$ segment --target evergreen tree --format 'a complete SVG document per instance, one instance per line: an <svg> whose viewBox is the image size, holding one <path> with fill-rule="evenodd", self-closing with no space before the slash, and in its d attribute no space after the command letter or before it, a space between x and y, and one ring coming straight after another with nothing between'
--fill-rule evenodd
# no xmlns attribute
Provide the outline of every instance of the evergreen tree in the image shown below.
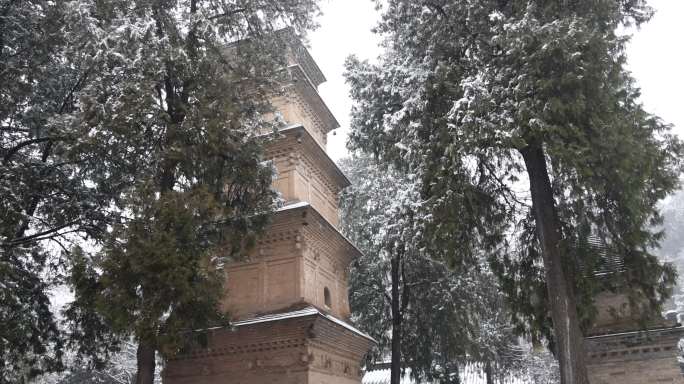
<svg viewBox="0 0 684 384"><path fill-rule="evenodd" d="M383 167L366 155L343 160L341 166L352 182L352 186L346 189L341 196L342 230L362 250L363 256L353 262L350 277L350 302L355 323L379 341L377 347L369 357L368 365L391 355L391 382L398 383L404 369L409 368L414 378L445 383L458 383L460 369L467 364L475 364L490 368L486 373L491 380L522 372L516 341L494 277L485 264L472 270L457 271L430 257L434 247L422 246L422 201L419 194L419 181L389 167Z"/></svg>
<svg viewBox="0 0 684 384"><path fill-rule="evenodd" d="M83 87L89 76L88 64L78 50L88 33L87 24L81 23L79 1L58 2L43 0L0 1L0 176L0 293L0 376L0 382L22 382L40 373L61 370L62 341L54 315L50 308L49 292L64 262L59 253L68 250L74 237L99 238L107 224L103 208L109 204L109 196L84 181L82 169L98 163L92 156L81 156L70 152L79 136L76 129L68 124L76 109L76 95Z"/></svg>
<svg viewBox="0 0 684 384"><path fill-rule="evenodd" d="M384 3L384 13L377 31L385 36L385 51L377 66L351 58L347 64L347 76L355 102L350 145L372 153L417 175L422 181L422 194L431 214L424 238L443 245L442 257L458 267L477 264L477 250L486 250L511 300L520 331L548 336L559 358L562 383L587 383L581 326L591 321L593 285L588 275L600 261L594 252L578 252L590 237L598 237L612 253L622 255L629 274L614 274L628 288L632 302L656 312L670 293L675 274L671 267L661 264L651 252L662 236L651 228L661 220L655 204L676 187L682 146L662 121L644 111L638 101L639 91L625 68L624 47L629 38L615 32L625 25L645 23L652 13L643 0L578 1L494 0L477 1L443 0L427 2L391 0Z"/></svg>
<svg viewBox="0 0 684 384"><path fill-rule="evenodd" d="M69 282L75 287L75 300L65 312L70 324L70 336L82 355L95 357L94 364L101 364L122 340L132 337L138 344L136 383L153 383L156 351L168 357L190 342L191 331L222 322L219 301L222 295L223 263L244 254L266 222L275 200L270 187L272 168L261 160L261 134L272 126L262 118L270 110L268 100L286 80L285 51L293 34L300 34L313 27L312 18L317 9L314 0L280 1L158 0L92 2L82 9L97 38L83 43L82 51L90 55L92 78L78 93L79 111L71 122L82 133L76 149L99 159L99 166L84 170L86 180L103 189L118 188L111 208L117 219L108 227L100 248L93 252L74 249ZM286 32L275 33L286 26Z"/></svg>
<svg viewBox="0 0 684 384"><path fill-rule="evenodd" d="M67 350L63 359L66 369L62 372L45 374L38 377L31 381L34 384L77 384L81 383L96 384L129 384L134 382L136 376L137 356L136 358L137 345L129 341L123 341L120 345L120 351L109 356L105 365L100 369L94 369L86 365L82 365L78 356L71 351ZM162 383L161 375L156 373L154 382L158 384Z"/></svg>
<svg viewBox="0 0 684 384"><path fill-rule="evenodd" d="M178 347L179 329L188 330L219 316L216 306L221 289L221 263L242 253L265 223L273 202L270 165L262 163L259 134L270 129L262 115L270 110L267 97L279 91L286 76L284 53L292 38L313 27L312 16L317 10L315 1L129 0L108 1L79 0L65 1L0 1L0 211L0 321L0 361L3 367L1 381L21 382L41 372L61 369L62 338L49 305L48 292L55 276L49 275L68 264L76 299L67 310L70 338L81 354L94 356L97 364L130 335L139 342L140 382L150 382L156 349L171 353ZM72 244L81 240L89 240L88 253Z"/></svg>

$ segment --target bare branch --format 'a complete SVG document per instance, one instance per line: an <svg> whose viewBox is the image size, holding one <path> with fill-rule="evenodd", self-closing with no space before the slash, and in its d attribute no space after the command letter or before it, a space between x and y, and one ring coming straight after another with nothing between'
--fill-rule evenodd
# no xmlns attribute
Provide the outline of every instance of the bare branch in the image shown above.
<svg viewBox="0 0 684 384"><path fill-rule="evenodd" d="M7 164L10 161L11 157L23 148L32 145L60 139L62 137L43 137L27 140L18 144L12 148L8 150L8 151L3 158L3 164Z"/></svg>
<svg viewBox="0 0 684 384"><path fill-rule="evenodd" d="M35 234L14 239L4 243L0 243L0 246L4 247L8 247L30 242L42 240L46 240L58 235L62 235L65 233L59 233L59 231L63 229L74 225L78 223L78 221L71 221L71 222L63 224L54 228L49 229Z"/></svg>

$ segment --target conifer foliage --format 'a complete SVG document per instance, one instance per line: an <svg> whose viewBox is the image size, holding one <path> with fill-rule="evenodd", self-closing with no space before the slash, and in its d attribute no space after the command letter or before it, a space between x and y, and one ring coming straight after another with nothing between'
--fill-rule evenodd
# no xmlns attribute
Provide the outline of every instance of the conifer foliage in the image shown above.
<svg viewBox="0 0 684 384"><path fill-rule="evenodd" d="M75 2L57 3L53 1L0 1L0 324L0 382L21 382L41 372L61 369L62 340L54 314L50 307L49 292L58 260L54 261L54 249L68 249L68 235L77 233L86 237L98 237L105 224L101 208L107 205L108 197L90 185L85 184L79 168L87 168L92 157L74 155L68 152L77 135L67 122L75 111L76 95L86 80L86 67L75 50L82 40L83 32Z"/></svg>
<svg viewBox="0 0 684 384"><path fill-rule="evenodd" d="M275 199L271 187L272 168L261 160L261 134L272 127L263 118L270 109L267 97L279 91L286 78L284 55L288 39L311 30L317 9L315 0L270 1L254 0L78 0L64 1L0 1L0 168L1 249L0 320L5 324L0 331L0 358L4 381L21 381L42 371L61 370L59 352L64 341L49 307L47 292L52 281L41 271L49 260L68 272L66 280L74 289L75 299L65 311L70 345L99 365L124 340L133 337L138 345L138 383L152 383L155 367L155 351L169 356L180 349L190 331L221 320L217 302L222 291L222 263L242 255L266 223ZM84 247L73 246L80 239L91 240ZM49 250L61 249L60 258Z"/></svg>
<svg viewBox="0 0 684 384"><path fill-rule="evenodd" d="M651 228L661 220L655 204L676 187L682 146L660 119L647 113L638 102L639 91L624 66L626 37L616 33L623 26L647 22L652 11L643 0L580 1L491 0L477 1L443 0L424 2L393 0L383 3L383 17L377 29L385 38L385 52L377 65L349 58L346 75L355 102L350 146L376 154L381 159L416 175L422 182L421 196L431 208L425 238L444 247L441 256L457 267L476 264L478 249L486 251L509 296L520 331L550 337L560 361L562 383L587 383L580 325L590 322L593 285L588 277L600 261L595 252L578 252L590 237L600 239L609 251L622 256L627 273L613 274L622 286L630 287L631 301L657 310L670 293L675 274L670 266L661 265L649 250L656 246L661 236Z"/></svg>
<svg viewBox="0 0 684 384"><path fill-rule="evenodd" d="M106 57L100 64L103 76L83 93L83 123L88 127L93 146L104 151L103 155L120 173L134 175L120 201L122 219L113 226L95 259L95 266L103 271L99 274L74 275L74 284L89 287L77 293L77 299L93 304L104 325L116 335L134 337L138 344L138 371L136 383L153 382L156 350L169 357L182 346L181 337L219 320L218 305L222 291L222 263L242 253L262 227L275 199L270 189L272 169L260 161L259 133L266 127L261 114L268 112L267 97L277 90L278 81L284 74L284 46L276 29L290 25L300 32L311 26L310 18L315 9L314 2L298 1L282 5L278 2L232 2L191 0L187 1L156 1L114 6L106 11L114 14ZM76 304L68 311L82 347L93 345L89 319L90 304L83 310ZM124 153L116 146L107 148L106 143L123 144ZM91 177L95 179L104 172L97 170Z"/></svg>
<svg viewBox="0 0 684 384"><path fill-rule="evenodd" d="M501 298L496 280L486 264L471 269L451 270L442 262L432 257L437 248L426 244L422 237L424 233L423 202L420 196L420 180L378 163L367 155L342 160L341 167L353 183L341 194L342 230L361 250L363 255L353 262L350 277L350 302L355 323L379 341L377 347L368 357L368 365L391 359L391 383L398 383L403 373L407 368L416 379L446 383L458 383L463 374L462 369L468 364L482 367L489 379L512 377L523 374L524 364L520 361L521 353L511 329L505 304Z"/></svg>

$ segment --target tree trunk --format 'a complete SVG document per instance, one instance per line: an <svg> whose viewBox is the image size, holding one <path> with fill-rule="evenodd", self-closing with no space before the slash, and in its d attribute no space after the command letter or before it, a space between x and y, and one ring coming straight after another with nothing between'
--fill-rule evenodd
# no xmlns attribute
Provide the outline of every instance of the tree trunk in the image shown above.
<svg viewBox="0 0 684 384"><path fill-rule="evenodd" d="M400 384L401 372L401 332L402 318L399 287L400 283L400 255L398 251L391 261L391 302L392 324L391 355L391 373L390 384Z"/></svg>
<svg viewBox="0 0 684 384"><path fill-rule="evenodd" d="M541 246L547 287L559 362L561 379L562 384L589 384L585 363L582 332L579 327L576 304L573 288L573 282L568 277L563 268L560 221L557 214L546 162L545 154L540 144L533 144L520 151L525 162L529 180L537 233Z"/></svg>
<svg viewBox="0 0 684 384"><path fill-rule="evenodd" d="M494 378L492 366L490 361L487 361L485 364L485 370L486 380L486 384L494 384Z"/></svg>
<svg viewBox="0 0 684 384"><path fill-rule="evenodd" d="M153 384L154 380L155 364L155 347L140 341L138 346L136 355L137 359L137 372L135 382L135 384Z"/></svg>

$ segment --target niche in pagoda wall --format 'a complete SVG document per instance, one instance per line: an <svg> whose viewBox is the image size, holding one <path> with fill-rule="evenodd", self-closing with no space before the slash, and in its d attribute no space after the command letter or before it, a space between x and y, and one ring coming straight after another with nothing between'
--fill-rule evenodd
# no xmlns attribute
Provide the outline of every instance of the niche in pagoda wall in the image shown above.
<svg viewBox="0 0 684 384"><path fill-rule="evenodd" d="M333 313L339 313L340 307L337 297L339 295L338 286L336 279L331 272L319 266L307 261L305 269L305 280L308 287L305 298L309 302L320 308L327 310ZM330 303L326 305L326 289Z"/></svg>
<svg viewBox="0 0 684 384"><path fill-rule="evenodd" d="M243 262L232 264L226 267L227 274L225 308L232 315L240 319L247 315L265 313L290 307L296 304L307 303L328 311L337 317L344 318L349 317L347 270L354 253L358 253L338 231L313 208L306 206L278 212L274 221L249 258ZM326 304L326 288L329 301Z"/></svg>
<svg viewBox="0 0 684 384"><path fill-rule="evenodd" d="M304 260L304 296L306 301L318 307L329 311L336 316L346 319L350 314L348 299L348 287L346 282L347 272L343 266L344 260L348 257L341 255L343 249L336 244L330 245L322 241L319 236L324 234L314 234L308 233L305 237L307 244ZM329 303L326 303L326 295L329 299Z"/></svg>

